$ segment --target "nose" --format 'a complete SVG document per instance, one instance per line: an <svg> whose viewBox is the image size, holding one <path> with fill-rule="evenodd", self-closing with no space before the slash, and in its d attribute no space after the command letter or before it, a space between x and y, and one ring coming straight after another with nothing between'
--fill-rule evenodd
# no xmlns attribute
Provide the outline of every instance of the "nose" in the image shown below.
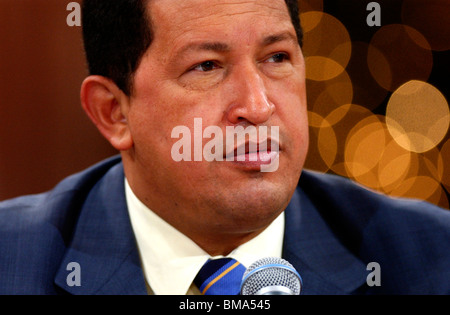
<svg viewBox="0 0 450 315"><path fill-rule="evenodd" d="M257 69L256 65L242 67L242 66L236 71L233 74L230 81L231 89L229 90L231 98L227 112L227 119L230 123L235 124L246 122L255 125L263 124L268 121L275 111L275 105L268 99L267 92L264 81Z"/></svg>

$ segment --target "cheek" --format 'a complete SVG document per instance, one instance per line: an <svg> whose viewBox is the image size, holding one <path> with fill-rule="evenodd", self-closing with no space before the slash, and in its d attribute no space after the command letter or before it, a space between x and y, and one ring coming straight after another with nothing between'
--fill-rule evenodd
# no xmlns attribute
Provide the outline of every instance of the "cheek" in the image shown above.
<svg viewBox="0 0 450 315"><path fill-rule="evenodd" d="M183 149L187 141L191 143L191 159L194 159L194 150L193 146L194 142L195 132L200 131L202 136L205 127L212 125L217 125L220 120L220 111L215 106L211 106L212 101L211 97L207 99L197 97L184 91L178 91L175 87L170 89L164 88L148 90L147 96L142 96L134 101L130 110L129 119L130 128L134 143L134 149L136 157L145 160L147 165L160 163L160 165L174 170L181 169L186 169L185 164L189 164L192 170L197 169L201 166L194 162L187 162L179 163L175 162L172 156L172 149L176 143L183 143ZM201 118L201 127L195 126L196 118ZM187 133L180 134L179 130L188 130ZM171 132L175 132L173 139Z"/></svg>
<svg viewBox="0 0 450 315"><path fill-rule="evenodd" d="M306 100L306 96L304 92L301 97L301 101L293 110L292 118L290 122L291 129L292 129L296 139L294 139L299 147L300 154L305 160L308 149L309 145L309 131L308 114Z"/></svg>
<svg viewBox="0 0 450 315"><path fill-rule="evenodd" d="M171 118L170 114L166 114L164 108L156 101L160 98L154 98L140 97L139 99L135 99L131 105L128 120L130 131L134 146L133 147L134 158L144 164L147 170L150 166L165 165L170 157L171 130L169 122Z"/></svg>
<svg viewBox="0 0 450 315"><path fill-rule="evenodd" d="M306 89L304 81L299 78L294 78L291 80L285 80L281 81L275 85L271 92L271 97L276 107L277 114L280 118L289 128L303 132L308 128Z"/></svg>
<svg viewBox="0 0 450 315"><path fill-rule="evenodd" d="M286 82L284 85L279 87L278 93L279 97L278 99L277 114L285 128L289 142L287 145L291 147L293 156L299 159L300 162L305 158L309 144L309 132L308 117L306 95L306 90L304 81L300 80L291 80L290 82Z"/></svg>

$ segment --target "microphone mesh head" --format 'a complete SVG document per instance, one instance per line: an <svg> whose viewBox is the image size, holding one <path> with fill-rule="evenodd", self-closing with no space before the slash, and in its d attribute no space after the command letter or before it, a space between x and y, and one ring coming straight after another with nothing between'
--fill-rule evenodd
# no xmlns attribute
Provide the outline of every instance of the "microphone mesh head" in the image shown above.
<svg viewBox="0 0 450 315"><path fill-rule="evenodd" d="M293 293L293 295L299 295L301 290L301 279L295 269L290 263L283 259L274 257L269 257L258 260L249 267L244 274L241 290L241 295L254 295L264 288L275 286L281 286L290 289Z"/></svg>

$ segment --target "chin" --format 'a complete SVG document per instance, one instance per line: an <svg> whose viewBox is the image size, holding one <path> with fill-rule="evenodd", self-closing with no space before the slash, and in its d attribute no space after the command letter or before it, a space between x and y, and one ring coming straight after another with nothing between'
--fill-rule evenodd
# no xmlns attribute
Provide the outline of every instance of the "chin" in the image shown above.
<svg viewBox="0 0 450 315"><path fill-rule="evenodd" d="M292 195L293 191L290 189L278 187L275 190L274 187L256 187L254 186L245 191L234 191L230 196L221 195L222 202L217 203L221 205L215 208L216 215L222 216L232 225L236 228L248 229L250 230L259 229L266 226L276 219L279 215L287 206Z"/></svg>

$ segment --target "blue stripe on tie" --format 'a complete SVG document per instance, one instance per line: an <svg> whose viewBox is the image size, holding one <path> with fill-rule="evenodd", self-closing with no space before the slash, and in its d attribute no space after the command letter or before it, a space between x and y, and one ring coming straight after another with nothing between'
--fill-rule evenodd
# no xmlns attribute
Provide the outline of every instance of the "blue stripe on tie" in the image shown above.
<svg viewBox="0 0 450 315"><path fill-rule="evenodd" d="M209 260L200 271L194 281L200 291L206 295L239 295L242 278L246 268L235 260L230 258L222 258L224 259Z"/></svg>

